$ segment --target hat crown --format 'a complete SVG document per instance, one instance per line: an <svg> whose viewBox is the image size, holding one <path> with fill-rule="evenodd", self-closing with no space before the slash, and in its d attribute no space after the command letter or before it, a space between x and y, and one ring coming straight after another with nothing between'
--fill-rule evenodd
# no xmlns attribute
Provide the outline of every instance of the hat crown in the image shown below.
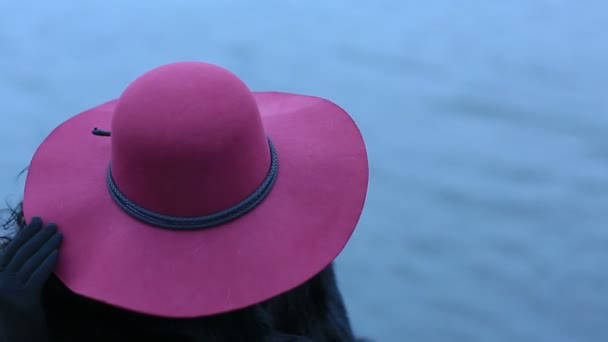
<svg viewBox="0 0 608 342"><path fill-rule="evenodd" d="M240 202L258 188L269 171L270 157L268 144L255 98L247 86L234 74L216 65L198 62L182 62L165 65L145 73L130 84L119 98L115 110L112 123L112 149L111 170L115 183L122 193L139 206L165 215L189 217L207 215L230 207Z"/></svg>

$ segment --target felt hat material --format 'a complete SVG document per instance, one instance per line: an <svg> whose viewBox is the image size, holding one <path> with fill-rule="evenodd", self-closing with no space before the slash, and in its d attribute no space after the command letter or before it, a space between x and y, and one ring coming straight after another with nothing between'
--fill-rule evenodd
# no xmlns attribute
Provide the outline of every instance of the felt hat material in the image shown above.
<svg viewBox="0 0 608 342"><path fill-rule="evenodd" d="M80 295L132 311L166 317L196 317L226 312L258 303L303 283L332 262L345 246L361 215L368 184L368 162L364 141L355 123L345 111L330 101L317 97L279 92L253 92L234 74L220 66L199 62L180 62L161 66L145 73L130 84L120 97L75 115L54 129L34 153L27 176L24 199L26 220L36 216L57 224L64 237L56 273L69 289Z"/></svg>

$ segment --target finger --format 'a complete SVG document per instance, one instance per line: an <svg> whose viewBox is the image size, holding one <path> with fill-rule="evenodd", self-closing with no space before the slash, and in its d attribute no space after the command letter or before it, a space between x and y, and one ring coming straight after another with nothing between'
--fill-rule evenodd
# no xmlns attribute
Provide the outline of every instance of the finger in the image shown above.
<svg viewBox="0 0 608 342"><path fill-rule="evenodd" d="M34 217L30 223L24 228L17 233L14 238L7 246L2 255L2 259L0 261L0 265L4 267L8 265L13 257L20 248L35 235L41 230L42 226L42 221L39 217Z"/></svg>
<svg viewBox="0 0 608 342"><path fill-rule="evenodd" d="M32 274L30 278L26 281L26 287L31 288L41 289L50 276L54 269L57 263L59 252L57 250L52 251Z"/></svg>
<svg viewBox="0 0 608 342"><path fill-rule="evenodd" d="M27 260L21 268L19 272L19 279L24 282L28 282L32 275L36 270L45 260L52 252L58 250L62 240L62 236L60 233L56 232L34 255Z"/></svg>
<svg viewBox="0 0 608 342"><path fill-rule="evenodd" d="M46 227L40 230L32 237L16 252L14 256L11 260L6 267L6 270L16 272L24 265L26 261L34 255L57 231L57 227L51 224Z"/></svg>

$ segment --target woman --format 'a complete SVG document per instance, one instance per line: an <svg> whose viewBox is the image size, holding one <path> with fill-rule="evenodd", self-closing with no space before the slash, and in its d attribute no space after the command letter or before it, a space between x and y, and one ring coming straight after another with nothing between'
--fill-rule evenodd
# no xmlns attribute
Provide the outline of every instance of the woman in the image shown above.
<svg viewBox="0 0 608 342"><path fill-rule="evenodd" d="M105 103L69 119L53 131L36 151L28 172L23 205L15 211L11 221L18 225L18 233L2 252L0 279L0 323L6 341L133 341L354 341L331 265L348 240L360 216L367 187L367 161L362 136L348 115L329 101L302 95L252 92L235 75L218 66L194 61L161 66L137 78L116 101ZM111 127L111 131L101 130L93 127Z"/></svg>

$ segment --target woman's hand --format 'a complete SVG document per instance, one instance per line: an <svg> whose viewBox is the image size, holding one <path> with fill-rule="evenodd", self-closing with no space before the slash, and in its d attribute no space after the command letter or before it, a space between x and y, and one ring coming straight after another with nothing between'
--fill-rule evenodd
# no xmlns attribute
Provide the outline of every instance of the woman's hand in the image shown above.
<svg viewBox="0 0 608 342"><path fill-rule="evenodd" d="M46 340L46 320L42 305L42 290L45 283L55 268L58 256L58 250L61 243L62 237L54 224L44 225L40 218L34 218L27 226L17 233L15 237L0 253L0 334L8 341L30 341L34 342Z"/></svg>

